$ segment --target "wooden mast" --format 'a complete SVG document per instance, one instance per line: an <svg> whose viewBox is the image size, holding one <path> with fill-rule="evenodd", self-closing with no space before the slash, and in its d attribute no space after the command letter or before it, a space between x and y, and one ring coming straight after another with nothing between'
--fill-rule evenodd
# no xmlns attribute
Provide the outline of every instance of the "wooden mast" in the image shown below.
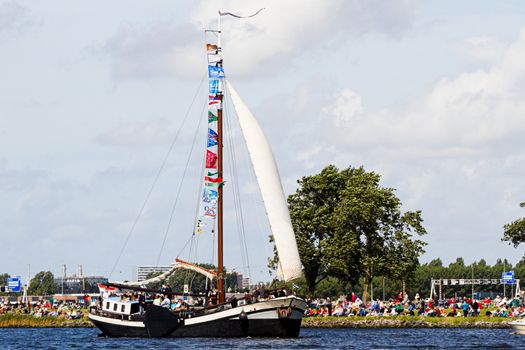
<svg viewBox="0 0 525 350"><path fill-rule="evenodd" d="M218 241L217 239L218 248L218 275L217 273L219 297L218 300L221 304L225 302L225 297L224 274L223 268L224 264L223 259L223 190L222 181L220 181L218 189L218 210L217 214L218 218L217 223ZM221 180L223 177L223 117L223 90L224 86L219 78L219 88L218 95L219 99L218 118L218 176ZM220 67L222 66L221 43L221 15L219 11L218 18L218 30L217 37L219 60Z"/></svg>

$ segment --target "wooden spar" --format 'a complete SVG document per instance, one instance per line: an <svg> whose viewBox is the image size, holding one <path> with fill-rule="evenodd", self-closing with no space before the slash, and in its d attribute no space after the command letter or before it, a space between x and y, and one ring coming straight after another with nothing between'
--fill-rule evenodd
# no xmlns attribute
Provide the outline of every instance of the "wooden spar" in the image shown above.
<svg viewBox="0 0 525 350"><path fill-rule="evenodd" d="M217 223L217 227L218 237L217 241L218 247L218 262L217 277L219 294L218 299L219 304L225 303L225 297L224 274L223 268L224 264L223 259L223 188L222 183L219 183L218 192L218 210L217 214L218 218ZM223 88L223 84L219 84L219 90L218 95L219 99L218 118L218 174L219 178L223 179L223 122L222 118L223 114L222 108L223 98L222 90ZM221 16L219 12L218 21L218 25L217 42L219 58L219 63L222 67L221 42Z"/></svg>
<svg viewBox="0 0 525 350"><path fill-rule="evenodd" d="M219 184L218 193L218 213L217 211L218 218L217 222L218 236L218 271L217 275L219 295L219 303L224 303L225 299L224 277L223 268L224 265L223 260L223 189L222 184ZM223 169L223 155L222 116L222 106L218 111L218 176L222 179ZM223 96L219 93L220 104L222 105Z"/></svg>

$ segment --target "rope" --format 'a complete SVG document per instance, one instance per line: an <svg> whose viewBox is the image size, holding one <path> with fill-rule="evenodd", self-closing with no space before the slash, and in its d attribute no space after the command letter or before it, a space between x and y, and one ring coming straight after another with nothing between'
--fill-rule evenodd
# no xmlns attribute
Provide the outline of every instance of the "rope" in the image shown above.
<svg viewBox="0 0 525 350"><path fill-rule="evenodd" d="M244 273L248 272L248 276L250 276L251 272L249 260L248 247L246 241L246 236L244 220L243 207L240 194L239 181L236 151L231 135L233 135L232 128L231 114L227 113L226 123L227 129L230 135L228 139L230 147L229 148L229 155L231 159L231 171L233 179L233 188L235 212L236 216L239 240L241 247L241 257L243 264L243 271Z"/></svg>
<svg viewBox="0 0 525 350"><path fill-rule="evenodd" d="M125 249L138 222L148 202L161 174L164 169L168 159L180 134L181 131L187 120L191 110L198 95L205 79L206 75L203 75L197 89L181 123L179 128L175 134L170 146L153 181L151 185L144 201L138 214L135 219L116 260L110 272L109 277L110 279L119 262Z"/></svg>
<svg viewBox="0 0 525 350"><path fill-rule="evenodd" d="M194 133L192 144L190 151L187 158L182 178L179 184L178 190L171 210L169 219L168 224L166 228L162 243L157 259L156 266L158 266L166 241L168 233L172 223L175 211L180 195L181 191L187 172L193 151L196 143L198 132L202 123L203 118L199 118L199 121L196 129ZM201 114L202 115L206 106L205 104L202 109Z"/></svg>

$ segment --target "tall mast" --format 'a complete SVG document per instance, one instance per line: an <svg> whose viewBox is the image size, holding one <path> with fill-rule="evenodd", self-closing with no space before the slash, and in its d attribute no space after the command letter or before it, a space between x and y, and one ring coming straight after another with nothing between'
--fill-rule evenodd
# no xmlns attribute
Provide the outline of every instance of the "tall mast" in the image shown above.
<svg viewBox="0 0 525 350"><path fill-rule="evenodd" d="M224 274L223 268L224 264L223 259L223 186L219 183L218 192L218 209L217 214L218 218L217 223L218 241L217 239L218 247L218 277L219 303L225 303L225 297ZM219 99L218 120L218 153L217 151L218 159L218 174L219 178L223 178L223 129L222 125L223 123L222 119L223 109L223 84L219 78L219 90L218 95ZM222 66L221 29L221 15L219 11L218 18L217 45L218 47L219 65Z"/></svg>

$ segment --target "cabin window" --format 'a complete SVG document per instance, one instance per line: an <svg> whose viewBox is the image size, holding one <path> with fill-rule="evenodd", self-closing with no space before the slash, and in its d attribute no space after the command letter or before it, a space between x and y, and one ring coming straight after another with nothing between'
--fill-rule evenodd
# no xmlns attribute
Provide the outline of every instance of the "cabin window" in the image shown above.
<svg viewBox="0 0 525 350"><path fill-rule="evenodd" d="M113 311L117 311L117 308L118 306L115 302L113 309Z"/></svg>
<svg viewBox="0 0 525 350"><path fill-rule="evenodd" d="M110 307L110 303L108 301L106 304L106 309L108 309L108 311Z"/></svg>
<svg viewBox="0 0 525 350"><path fill-rule="evenodd" d="M121 312L124 313L125 311L125 305L121 305Z"/></svg>
<svg viewBox="0 0 525 350"><path fill-rule="evenodd" d="M130 312L131 314L138 313L140 310L140 305L137 303L133 303L135 304L131 304L130 308Z"/></svg>

